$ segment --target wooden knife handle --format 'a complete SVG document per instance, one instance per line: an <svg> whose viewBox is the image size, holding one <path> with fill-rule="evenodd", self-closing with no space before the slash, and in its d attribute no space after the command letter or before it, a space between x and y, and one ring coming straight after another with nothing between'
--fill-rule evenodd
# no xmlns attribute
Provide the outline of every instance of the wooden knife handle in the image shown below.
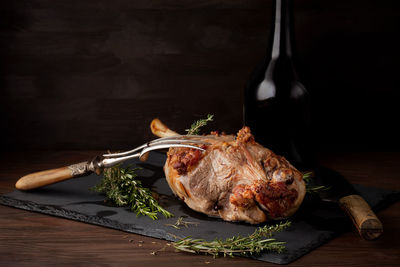
<svg viewBox="0 0 400 267"><path fill-rule="evenodd" d="M361 196L357 195L350 195L345 197L344 197L339 200L340 205L348 214L357 228L359 233L364 239L369 240L373 240L377 238L382 234L383 230L382 224L365 200Z"/></svg>
<svg viewBox="0 0 400 267"><path fill-rule="evenodd" d="M69 179L89 174L91 172L88 168L89 162L80 162L82 163L75 164L68 166L60 168L53 169L32 173L22 177L17 181L15 187L20 190L29 190L56 183Z"/></svg>

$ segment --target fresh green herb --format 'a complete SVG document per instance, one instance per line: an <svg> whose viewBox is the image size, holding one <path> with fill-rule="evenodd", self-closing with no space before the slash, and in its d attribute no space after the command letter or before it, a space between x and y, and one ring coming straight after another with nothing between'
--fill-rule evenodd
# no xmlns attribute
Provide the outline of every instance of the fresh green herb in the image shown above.
<svg viewBox="0 0 400 267"><path fill-rule="evenodd" d="M311 172L307 172L303 174L303 180L305 181L306 185L306 192L312 194L317 194L321 192L326 191L330 189L330 187L324 186L314 186L310 185L311 182L313 177L313 173Z"/></svg>
<svg viewBox="0 0 400 267"><path fill-rule="evenodd" d="M93 188L94 191L103 193L108 197L106 198L118 206L129 206L132 211L136 212L138 216L143 215L147 216L154 220L157 219L157 214L160 213L167 218L174 216L169 212L161 207L154 197L149 189L142 186L141 182L135 179L137 176L136 172L137 168L132 169L128 167L127 168L123 168L119 165L113 167L104 169L104 176L100 182Z"/></svg>
<svg viewBox="0 0 400 267"><path fill-rule="evenodd" d="M330 187L322 186L311 186L306 189L307 194L308 193L313 194L317 194L321 192L326 191L330 189Z"/></svg>
<svg viewBox="0 0 400 267"><path fill-rule="evenodd" d="M213 121L213 119L214 115L208 114L206 119L203 119L196 121L191 125L190 129L186 129L185 131L186 131L188 135L198 135L200 131L200 128L206 125L207 125L208 122Z"/></svg>
<svg viewBox="0 0 400 267"><path fill-rule="evenodd" d="M312 179L313 173L311 172L307 172L303 173L303 180L304 180L306 184L310 183L311 179Z"/></svg>
<svg viewBox="0 0 400 267"><path fill-rule="evenodd" d="M247 255L258 254L265 251L282 253L285 249L285 242L280 242L271 237L273 233L281 231L289 227L292 224L288 221L286 222L277 224L272 226L266 225L266 226L257 228L251 235L243 237L239 235L224 240L216 239L212 241L207 241L203 239L194 239L187 237L173 243L174 247L178 250L193 253L203 253L212 255L215 257L221 254L225 256L234 256L234 254Z"/></svg>
<svg viewBox="0 0 400 267"><path fill-rule="evenodd" d="M190 224L191 225L196 225L197 227L198 223L194 222L184 221L184 217L180 216L182 217L179 217L175 224L166 224L166 226L170 226L176 229L182 229L180 228L184 227L188 228Z"/></svg>

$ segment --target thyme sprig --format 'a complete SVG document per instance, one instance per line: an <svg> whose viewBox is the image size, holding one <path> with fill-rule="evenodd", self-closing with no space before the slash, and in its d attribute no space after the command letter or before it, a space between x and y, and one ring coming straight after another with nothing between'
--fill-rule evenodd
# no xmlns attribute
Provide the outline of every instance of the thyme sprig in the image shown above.
<svg viewBox="0 0 400 267"><path fill-rule="evenodd" d="M313 173L311 172L305 172L307 173L303 173L303 179L306 184L306 192L310 194L317 194L321 192L326 191L330 189L330 187L324 186L323 185L319 186L314 186L310 185L311 182L313 177Z"/></svg>
<svg viewBox="0 0 400 267"><path fill-rule="evenodd" d="M188 228L190 224L191 225L195 225L196 226L200 223L195 222L185 221L183 216L179 217L175 223L176 224L165 224L166 226L170 226L176 229L182 229L180 228L184 227Z"/></svg>
<svg viewBox="0 0 400 267"><path fill-rule="evenodd" d="M104 175L100 182L93 188L94 191L104 193L109 200L118 206L129 206L132 211L136 212L137 216L144 215L149 217L154 220L158 219L157 215L160 213L167 218L173 217L173 214L161 207L148 188L144 188L139 180L134 179L137 177L136 172L139 168L123 168L119 165L104 169Z"/></svg>
<svg viewBox="0 0 400 267"><path fill-rule="evenodd" d="M200 131L200 128L205 126L209 122L213 121L213 119L214 115L208 114L206 119L201 119L196 121L191 125L190 129L186 129L185 131L186 131L188 135L198 135Z"/></svg>
<svg viewBox="0 0 400 267"><path fill-rule="evenodd" d="M234 256L234 254L247 255L259 254L262 252L275 252L282 253L285 249L285 242L281 242L271 237L276 232L282 231L290 226L291 222L287 221L272 226L266 225L266 226L257 228L252 234L244 237L239 235L223 240L219 239L215 239L212 241L207 241L203 239L194 239L190 237L187 237L173 243L174 247L178 250L196 254L201 253L212 255L216 257L221 254L224 256Z"/></svg>

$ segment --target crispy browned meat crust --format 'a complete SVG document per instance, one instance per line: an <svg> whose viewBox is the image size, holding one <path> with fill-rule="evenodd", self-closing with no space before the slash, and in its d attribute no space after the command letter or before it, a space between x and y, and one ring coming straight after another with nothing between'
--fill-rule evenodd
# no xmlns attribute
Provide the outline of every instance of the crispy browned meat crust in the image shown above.
<svg viewBox="0 0 400 267"><path fill-rule="evenodd" d="M171 155L169 160L172 167L177 171L179 175L186 174L188 170L188 168L194 165L201 159L202 155L201 151L196 149L186 148L173 148L170 154Z"/></svg>

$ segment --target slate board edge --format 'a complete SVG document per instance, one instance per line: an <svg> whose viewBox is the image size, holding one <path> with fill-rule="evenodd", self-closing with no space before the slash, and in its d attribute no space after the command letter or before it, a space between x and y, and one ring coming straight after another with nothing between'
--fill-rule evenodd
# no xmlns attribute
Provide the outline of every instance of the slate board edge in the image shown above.
<svg viewBox="0 0 400 267"><path fill-rule="evenodd" d="M143 228L132 227L132 224L123 224L116 221L105 218L99 216L91 215L87 215L74 211L69 210L62 208L49 205L42 205L26 200L18 200L5 196L0 196L0 203L7 206L40 213L57 217L61 217L67 219L96 225L108 228L119 230L126 232L133 233L165 240L170 241L174 241L174 238L169 239L159 235L155 232L143 232Z"/></svg>
<svg viewBox="0 0 400 267"><path fill-rule="evenodd" d="M280 257L274 258L264 259L260 258L263 256L256 257L258 256L249 256L250 258L262 261L267 262L283 265L286 265L291 263L295 261L305 255L312 252L315 249L323 245L337 236L338 236L343 233L339 232L328 232L322 235L321 235L320 239L316 240L306 248L305 246L304 248L294 251L292 251L292 254L288 257ZM282 255L284 254L280 254L278 255Z"/></svg>
<svg viewBox="0 0 400 267"><path fill-rule="evenodd" d="M172 242L177 240L174 237L166 238L162 235L149 231L143 232L143 228L136 228L129 224L123 224L113 220L93 215L86 215L81 213L50 205L42 205L26 200L19 200L6 196L0 195L0 204L14 208L31 211L62 218L86 223L103 227L141 235L160 239ZM264 259L260 256L256 256L252 255L246 256L238 254L234 255L240 257L249 258L261 261L284 265L292 262L322 245L333 238L335 234L333 232L331 235L327 235L321 240L316 241L310 246L312 250L305 249L305 248L294 252L295 254L290 257L278 257L274 258ZM283 253L277 255L282 256Z"/></svg>

